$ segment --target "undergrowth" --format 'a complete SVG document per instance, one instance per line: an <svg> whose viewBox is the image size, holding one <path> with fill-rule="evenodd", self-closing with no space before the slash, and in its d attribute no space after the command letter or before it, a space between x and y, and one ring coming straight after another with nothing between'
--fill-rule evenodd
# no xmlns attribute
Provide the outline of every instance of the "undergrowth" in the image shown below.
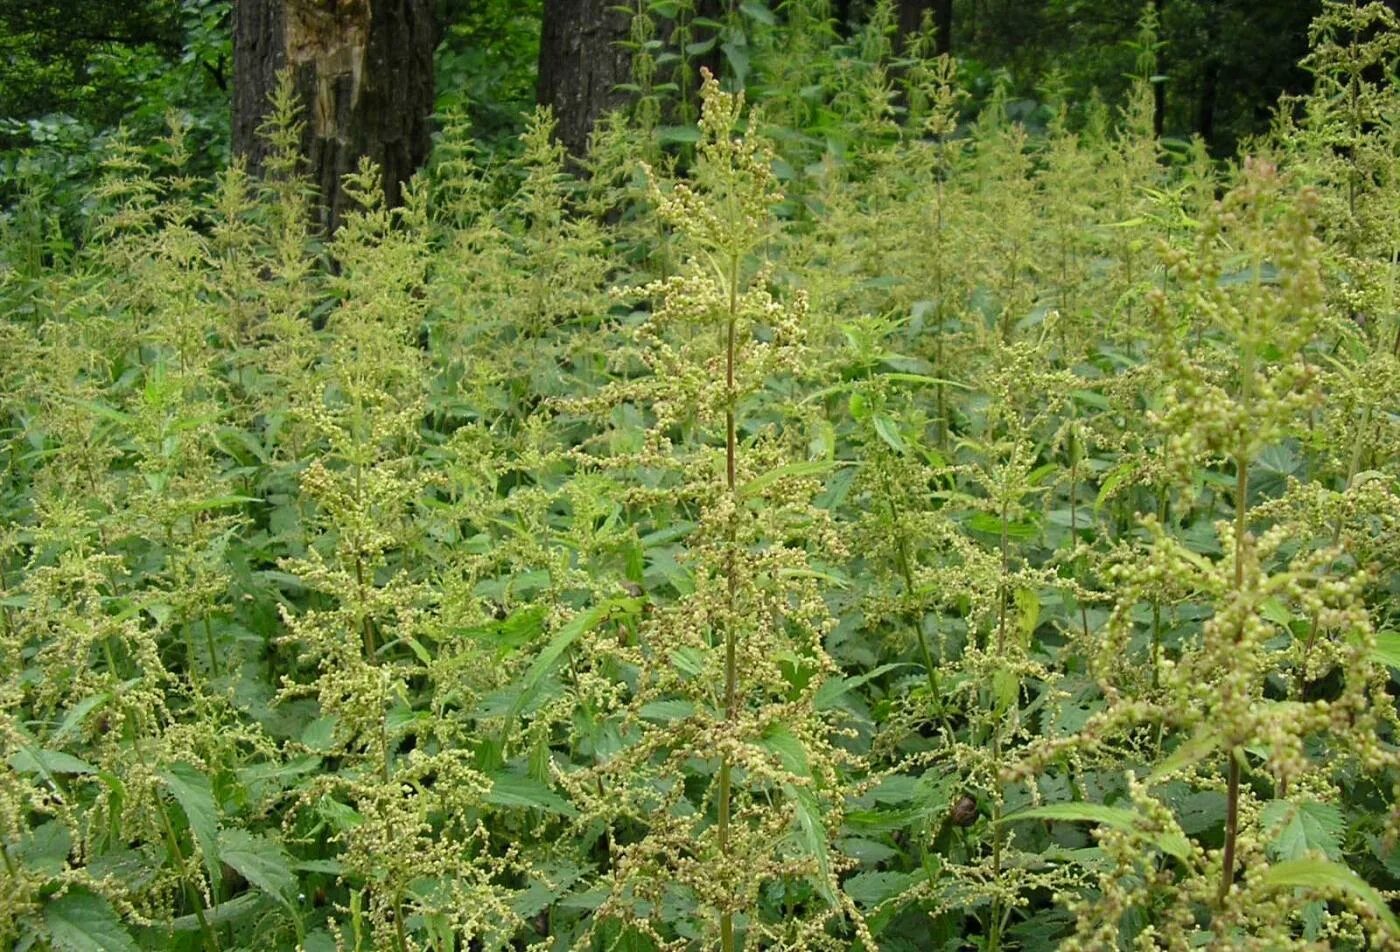
<svg viewBox="0 0 1400 952"><path fill-rule="evenodd" d="M750 48L754 105L706 79L695 134L677 135L655 97L600 126L580 178L535 115L511 164L484 169L458 117L399 208L386 208L368 166L348 180L359 209L331 240L315 234L295 154L299 120L285 91L266 132L277 152L260 182L234 164L213 183L197 182L178 126L153 165L120 140L105 155L91 239L77 249L19 228L0 258L4 477L0 542L0 943L22 949L687 949L1390 948L1400 944L1395 671L1400 668L1400 158L1394 17L1380 4L1329 3L1313 29L1316 93L1280 111L1273 133L1224 166L1153 140L1150 54L1129 102L1073 125L1057 102L1035 136L1011 119L1001 93L970 117L954 63L915 43L896 61L880 18L834 56L793 57L763 32ZM833 34L817 2L789 15L792 48L823 49ZM634 38L655 35L639 4Z"/></svg>

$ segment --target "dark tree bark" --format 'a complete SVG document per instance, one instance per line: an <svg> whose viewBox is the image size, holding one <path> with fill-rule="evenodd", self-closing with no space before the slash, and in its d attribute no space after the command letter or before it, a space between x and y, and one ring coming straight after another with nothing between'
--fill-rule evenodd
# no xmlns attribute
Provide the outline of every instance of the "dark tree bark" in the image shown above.
<svg viewBox="0 0 1400 952"><path fill-rule="evenodd" d="M426 159L430 145L430 117L434 103L433 54L437 39L432 0L235 0L233 19L234 57L233 146L235 153L246 156L253 171L260 171L268 146L256 133L269 111L269 100L282 69L290 69L305 124L301 147L309 177L319 190L321 222L329 234L337 228L348 206L341 179L366 156L379 165L388 202L398 204L402 186Z"/></svg>
<svg viewBox="0 0 1400 952"><path fill-rule="evenodd" d="M622 44L629 36L629 16L615 9L616 0L546 0L543 14L537 92L538 103L552 107L557 122L556 134L571 154L580 155L586 151L588 137L600 117L624 103L625 95L616 88L630 79L630 53Z"/></svg>
<svg viewBox="0 0 1400 952"><path fill-rule="evenodd" d="M936 32L936 54L951 54L951 38L953 7L952 0L899 0L897 7L898 17L898 31L900 44L903 45L903 38L917 31L921 26L925 11L931 11Z"/></svg>

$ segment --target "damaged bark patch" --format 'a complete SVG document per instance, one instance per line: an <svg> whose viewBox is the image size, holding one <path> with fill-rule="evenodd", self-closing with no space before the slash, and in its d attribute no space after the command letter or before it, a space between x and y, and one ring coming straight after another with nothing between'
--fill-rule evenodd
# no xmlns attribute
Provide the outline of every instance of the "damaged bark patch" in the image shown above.
<svg viewBox="0 0 1400 952"><path fill-rule="evenodd" d="M287 4L287 17L284 39L287 64L300 71L308 66L315 79L315 90L309 106L309 116L315 134L321 138L341 138L339 117L351 114L358 104L362 87L371 20L369 0L295 0Z"/></svg>

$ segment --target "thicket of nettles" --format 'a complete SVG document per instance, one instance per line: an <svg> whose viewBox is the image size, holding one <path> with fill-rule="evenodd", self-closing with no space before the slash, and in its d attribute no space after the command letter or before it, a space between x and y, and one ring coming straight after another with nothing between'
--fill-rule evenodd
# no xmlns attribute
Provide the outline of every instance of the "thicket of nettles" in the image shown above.
<svg viewBox="0 0 1400 952"><path fill-rule="evenodd" d="M233 165L211 187L190 178L182 129L172 129L158 168L124 142L106 156L94 233L78 252L50 257L44 229L8 235L0 272L4 480L0 492L0 945L24 949L1116 949L1397 948L1400 616L1400 119L1398 23L1383 4L1329 3L1313 29L1315 93L1281 108L1274 132L1227 166L1153 141L1150 55L1131 101L1075 125L1058 102L1042 137L1009 120L1004 96L969 118L954 64L915 48L894 59L885 4L852 46L832 47L821 2L804 2L749 50L755 104L705 81L693 143L659 123L690 108L640 56L641 108L600 127L582 177L571 174L541 112L510 166L484 169L457 119L398 209L386 209L369 166L348 180L360 209L329 242L315 235L295 152L299 119L285 91L265 132L277 150L263 181Z"/></svg>

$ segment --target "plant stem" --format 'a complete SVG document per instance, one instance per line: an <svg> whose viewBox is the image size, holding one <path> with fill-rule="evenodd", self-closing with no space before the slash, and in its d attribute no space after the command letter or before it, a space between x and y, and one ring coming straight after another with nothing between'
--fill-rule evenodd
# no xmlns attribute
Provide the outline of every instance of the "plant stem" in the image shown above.
<svg viewBox="0 0 1400 952"><path fill-rule="evenodd" d="M1217 906L1223 905L1233 883L1238 824L1240 773L1239 761L1235 750L1231 749L1228 754L1227 783L1227 808L1222 873L1217 895Z"/></svg>
<svg viewBox="0 0 1400 952"><path fill-rule="evenodd" d="M211 671L215 677L221 677L221 667L218 661L216 652L215 641L212 631L212 626L207 612L203 618L203 626L206 642L208 652L209 650Z"/></svg>
<svg viewBox="0 0 1400 952"><path fill-rule="evenodd" d="M927 640L920 620L911 607L906 609L906 617L915 634L925 669L932 702L941 723L951 741L953 737L953 730L943 704L943 697ZM905 587L906 599L912 600L914 589L911 561L908 549L908 538L902 528L890 478L886 471L883 478L888 506L897 542L896 556Z"/></svg>
<svg viewBox="0 0 1400 952"><path fill-rule="evenodd" d="M737 596L737 538L738 498L736 472L737 462L735 362L736 354L735 338L738 312L738 279L739 255L731 252L728 271L728 304L725 341L726 359L726 487L731 503L726 554L727 604L725 623L725 663L724 712L726 727L732 728L738 716L737 633L735 619ZM722 857L727 861L730 838L732 767L729 757L725 752L720 765L718 797L718 846ZM735 952L733 914L726 903L720 914L721 952Z"/></svg>
<svg viewBox="0 0 1400 952"><path fill-rule="evenodd" d="M1239 760L1235 749L1232 745L1227 752L1227 811L1225 825L1221 879L1217 895L1217 905L1223 905L1234 879L1235 858L1238 827L1240 776ZM1244 581L1244 560L1246 552L1248 473L1248 460L1242 448L1235 458L1237 473L1236 489L1234 586L1237 599L1243 599ZM1235 636L1236 647L1242 642L1244 634L1243 605L1239 607L1241 613ZM1248 393L1246 388L1246 407Z"/></svg>

